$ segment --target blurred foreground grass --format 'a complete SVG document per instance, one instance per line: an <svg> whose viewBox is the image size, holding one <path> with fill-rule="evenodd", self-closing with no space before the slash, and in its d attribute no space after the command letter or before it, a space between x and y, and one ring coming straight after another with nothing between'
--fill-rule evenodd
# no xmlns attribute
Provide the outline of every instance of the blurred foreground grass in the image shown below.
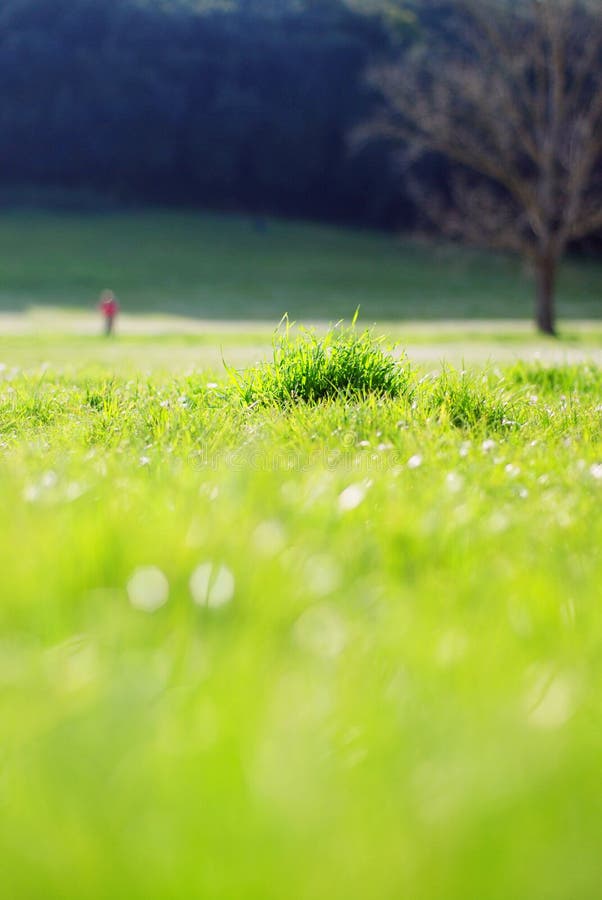
<svg viewBox="0 0 602 900"><path fill-rule="evenodd" d="M0 374L0 734L0 862L3 896L10 898L243 898L459 898L557 900L600 897L601 745L602 374L595 366L550 369L519 364L501 371L427 376L405 400L337 400L291 408L247 406L206 375L116 374L82 367L6 369Z"/></svg>

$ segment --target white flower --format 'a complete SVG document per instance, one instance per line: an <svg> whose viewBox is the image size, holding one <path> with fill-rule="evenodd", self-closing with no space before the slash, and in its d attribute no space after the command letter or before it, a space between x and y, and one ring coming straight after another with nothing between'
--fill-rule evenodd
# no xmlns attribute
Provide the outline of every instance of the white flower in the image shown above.
<svg viewBox="0 0 602 900"><path fill-rule="evenodd" d="M232 601L235 591L235 579L231 570L224 565L215 565L211 562L205 562L197 567L191 577L189 585L193 601L198 606L216 609L224 606Z"/></svg>
<svg viewBox="0 0 602 900"><path fill-rule="evenodd" d="M42 475L41 482L41 486L46 489L51 489L57 484L58 478L54 471L47 471Z"/></svg>
<svg viewBox="0 0 602 900"><path fill-rule="evenodd" d="M255 550L263 556L270 557L274 556L281 552L286 545L286 535L283 527L279 521L275 520L265 520L258 525L255 529L252 536L252 540Z"/></svg>
<svg viewBox="0 0 602 900"><path fill-rule="evenodd" d="M324 659L333 659L341 654L347 643L347 628L337 610L328 605L320 605L308 608L296 622L293 631L295 641L304 650L317 657Z"/></svg>
<svg viewBox="0 0 602 900"><path fill-rule="evenodd" d="M423 462L423 457L419 454L415 454L408 460L407 464L408 468L413 469L419 468Z"/></svg>
<svg viewBox="0 0 602 900"><path fill-rule="evenodd" d="M569 673L560 673L554 674L552 667L540 664L533 667L529 675L530 684L523 700L529 724L536 728L544 730L552 730L560 728L567 723L574 714L577 704L577 688L574 677Z"/></svg>
<svg viewBox="0 0 602 900"><path fill-rule="evenodd" d="M39 498L41 493L38 485L32 484L27 484L23 491L23 499L28 503L32 503L36 502Z"/></svg>
<svg viewBox="0 0 602 900"><path fill-rule="evenodd" d="M456 472L452 471L447 474L446 479L446 483L449 490L453 493L458 493L463 489L464 485L464 481L463 477Z"/></svg>
<svg viewBox="0 0 602 900"><path fill-rule="evenodd" d="M352 484L342 491L338 499L338 507L341 512L345 512L350 511L358 507L363 501L366 495L366 487L362 484Z"/></svg>
<svg viewBox="0 0 602 900"><path fill-rule="evenodd" d="M318 554L309 558L306 563L304 569L304 584L309 593L317 597L323 597L333 592L339 586L341 579L341 573L339 567L334 559L326 554Z"/></svg>
<svg viewBox="0 0 602 900"><path fill-rule="evenodd" d="M155 566L137 568L127 583L127 591L130 603L135 608L144 612L153 613L167 603L169 592L169 583L163 572Z"/></svg>

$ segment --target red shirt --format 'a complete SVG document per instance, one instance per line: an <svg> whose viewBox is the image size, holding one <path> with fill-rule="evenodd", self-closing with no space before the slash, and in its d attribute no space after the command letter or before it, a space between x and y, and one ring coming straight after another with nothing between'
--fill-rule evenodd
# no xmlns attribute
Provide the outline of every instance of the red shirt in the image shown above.
<svg viewBox="0 0 602 900"><path fill-rule="evenodd" d="M111 319L115 317L119 310L119 306L116 300L114 299L105 299L98 305L104 317Z"/></svg>

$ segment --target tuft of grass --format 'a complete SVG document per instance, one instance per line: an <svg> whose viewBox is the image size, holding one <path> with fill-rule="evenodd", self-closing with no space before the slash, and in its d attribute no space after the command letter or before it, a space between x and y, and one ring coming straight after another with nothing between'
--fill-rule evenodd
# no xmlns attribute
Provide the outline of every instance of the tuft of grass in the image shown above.
<svg viewBox="0 0 602 900"><path fill-rule="evenodd" d="M490 385L488 377L464 371L458 373L452 369L445 369L433 383L432 389L425 399L426 409L435 413L439 422L448 423L456 428L468 430L480 428L487 431L496 431L516 427L523 418L523 406L516 392L508 391L502 378L495 386Z"/></svg>
<svg viewBox="0 0 602 900"><path fill-rule="evenodd" d="M233 388L245 404L274 405L286 406L292 403L315 403L336 398L358 399L370 396L397 398L410 395L413 377L406 358L396 359L385 345L383 337L377 337L368 329L362 332L355 330L356 316L349 328L339 322L324 335L318 335L312 330L304 329L293 335L289 321L284 319L284 331L277 331L273 343L273 360L240 372L229 368Z"/></svg>

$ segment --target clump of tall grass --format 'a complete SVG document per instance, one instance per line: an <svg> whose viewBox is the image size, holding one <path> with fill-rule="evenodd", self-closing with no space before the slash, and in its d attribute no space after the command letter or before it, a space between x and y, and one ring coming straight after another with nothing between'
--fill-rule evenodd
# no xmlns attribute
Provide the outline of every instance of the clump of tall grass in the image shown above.
<svg viewBox="0 0 602 900"><path fill-rule="evenodd" d="M477 428L493 431L518 426L522 417L522 408L515 393L507 393L503 380L494 387L478 379L476 375L464 372L460 373L445 369L434 382L430 393L425 396L426 408L435 414L440 422L448 423L456 428L469 430Z"/></svg>
<svg viewBox="0 0 602 900"><path fill-rule="evenodd" d="M284 406L296 403L313 403L336 398L356 399L371 396L395 398L410 395L413 377L407 360L395 358L384 344L384 338L375 337L371 330L357 331L354 318L351 326L345 327L340 323L333 327L324 335L318 335L312 330L303 330L294 335L287 320L284 329L276 332L273 345L273 359L241 372L229 370L232 387L246 404L274 405Z"/></svg>

